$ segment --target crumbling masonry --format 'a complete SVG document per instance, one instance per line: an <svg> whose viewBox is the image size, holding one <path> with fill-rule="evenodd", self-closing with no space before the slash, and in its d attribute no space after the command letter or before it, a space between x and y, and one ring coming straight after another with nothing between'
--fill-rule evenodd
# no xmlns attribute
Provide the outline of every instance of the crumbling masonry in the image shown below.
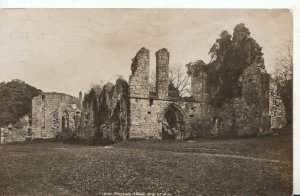
<svg viewBox="0 0 300 196"><path fill-rule="evenodd" d="M61 132L65 129L69 129L75 132L78 128L80 120L79 102L77 98L61 93L44 93L38 96L37 96L32 99L32 138L40 138L45 139L56 138L60 132Z"/></svg>
<svg viewBox="0 0 300 196"><path fill-rule="evenodd" d="M207 76L207 66L202 60L189 64L188 69L188 73L191 77L191 82L192 100L176 99L168 97L168 84L169 61L170 55L167 49L163 48L155 53L156 57L156 96L149 96L149 60L150 52L145 48L141 48L136 55L131 66L132 73L129 80L130 92L130 117L131 121L130 130L130 138L157 138L161 139L173 135L173 138L187 138L212 135L213 136L236 136L259 135L269 134L273 128L281 128L284 124L284 111L282 103L276 93L276 85L259 61L253 64L246 69L242 76L242 96L238 98L234 98L225 102L221 108L212 107L209 103L211 98L208 91Z"/></svg>
<svg viewBox="0 0 300 196"><path fill-rule="evenodd" d="M145 48L141 48L132 60L131 69L132 73L129 79L129 85L125 80L119 79L115 85L111 84L105 85L97 101L82 107L82 94L79 100L68 95L55 93L46 93L32 99L32 128L33 138L51 138L55 137L66 128L70 129L80 137L87 139L96 135L102 139L119 140L138 138L175 139L184 139L205 136L240 136L269 134L273 128L282 128L285 122L283 105L276 92L276 85L259 60L245 69L241 77L242 93L241 97L226 100L221 107L213 107L210 103L210 95L208 83L207 65L201 60L188 64L187 73L191 78L191 87L192 97L188 99L169 97L169 67L170 53L164 47L155 53L156 61L156 90L155 94L149 92L149 68L150 51Z"/></svg>

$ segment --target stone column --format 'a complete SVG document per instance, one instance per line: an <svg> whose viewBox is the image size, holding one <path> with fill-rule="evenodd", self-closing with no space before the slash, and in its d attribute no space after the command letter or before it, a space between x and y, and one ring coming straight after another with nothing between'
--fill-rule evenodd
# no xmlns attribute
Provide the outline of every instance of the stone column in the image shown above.
<svg viewBox="0 0 300 196"><path fill-rule="evenodd" d="M79 95L79 108L81 111L82 107L82 100L83 102L82 96L82 92L80 90Z"/></svg>
<svg viewBox="0 0 300 196"><path fill-rule="evenodd" d="M207 74L205 68L206 68L206 64L201 60L200 60L193 63L191 63L187 65L188 71L188 75L191 76L191 88L193 99L196 101L204 102L208 102L209 100L208 101L207 83Z"/></svg>
<svg viewBox="0 0 300 196"><path fill-rule="evenodd" d="M163 48L156 52L156 91L158 98L167 98L168 96L169 78L169 57L170 55L167 49Z"/></svg>

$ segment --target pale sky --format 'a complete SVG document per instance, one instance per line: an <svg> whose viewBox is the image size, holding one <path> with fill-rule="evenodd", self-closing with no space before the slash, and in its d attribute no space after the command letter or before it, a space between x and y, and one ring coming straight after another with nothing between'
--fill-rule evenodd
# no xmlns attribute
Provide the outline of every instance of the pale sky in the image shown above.
<svg viewBox="0 0 300 196"><path fill-rule="evenodd" d="M118 74L128 81L130 70L131 60L142 46L150 50L151 62L151 69L155 68L155 52L164 47L170 51L170 65L177 65L184 66L191 61L202 59L207 63L209 62L208 51L222 30L226 30L232 34L234 26L242 22L250 29L251 35L263 48L266 68L271 72L281 44L292 37L292 14L287 10L251 10L241 9L237 10L199 9L0 9L0 82L4 81L8 82L12 79L20 79L46 92L52 91L65 93L77 96L80 90L84 91L88 90L92 83L98 83L102 80L114 82Z"/></svg>

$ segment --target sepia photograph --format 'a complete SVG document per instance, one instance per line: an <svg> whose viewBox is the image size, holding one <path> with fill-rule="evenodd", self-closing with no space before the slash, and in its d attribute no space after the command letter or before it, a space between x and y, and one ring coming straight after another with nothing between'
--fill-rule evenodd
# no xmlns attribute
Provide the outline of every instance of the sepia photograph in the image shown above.
<svg viewBox="0 0 300 196"><path fill-rule="evenodd" d="M37 9L21 9L0 9L0 195L103 195L126 196L259 195L273 195L288 196L293 194L293 22L293 9L181 9L153 8Z"/></svg>

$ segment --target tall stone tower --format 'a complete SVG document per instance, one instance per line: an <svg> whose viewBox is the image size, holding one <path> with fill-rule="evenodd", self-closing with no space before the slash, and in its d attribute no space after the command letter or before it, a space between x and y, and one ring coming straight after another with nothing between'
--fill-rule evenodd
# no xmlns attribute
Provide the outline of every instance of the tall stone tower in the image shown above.
<svg viewBox="0 0 300 196"><path fill-rule="evenodd" d="M132 60L131 69L132 73L130 76L129 80L130 92L130 96L133 97L148 97L149 95L149 62L150 54L149 50L143 47L138 51L136 55Z"/></svg>
<svg viewBox="0 0 300 196"><path fill-rule="evenodd" d="M196 101L203 102L205 103L209 101L209 97L207 89L207 81L206 64L201 60L194 62L187 65L188 71L188 75L191 76L191 88L193 99Z"/></svg>
<svg viewBox="0 0 300 196"><path fill-rule="evenodd" d="M158 98L167 98L168 96L169 78L169 57L170 55L167 49L163 48L156 52L156 91Z"/></svg>

